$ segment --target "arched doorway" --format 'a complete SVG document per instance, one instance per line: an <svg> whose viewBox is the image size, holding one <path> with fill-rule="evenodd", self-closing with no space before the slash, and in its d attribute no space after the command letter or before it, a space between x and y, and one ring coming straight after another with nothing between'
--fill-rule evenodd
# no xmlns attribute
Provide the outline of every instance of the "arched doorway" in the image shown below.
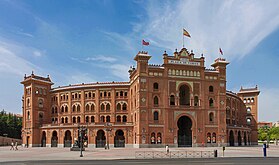
<svg viewBox="0 0 279 165"><path fill-rule="evenodd" d="M186 116L181 116L183 117L180 117L177 123L178 129L178 147L191 147L192 145L192 129L191 131L192 126L192 122L190 118Z"/></svg>
<svg viewBox="0 0 279 165"><path fill-rule="evenodd" d="M190 90L188 86L186 85L182 85L179 89L180 105L185 105L189 106L190 104Z"/></svg>
<svg viewBox="0 0 279 165"><path fill-rule="evenodd" d="M46 132L44 131L43 130L41 142L41 147L46 147Z"/></svg>
<svg viewBox="0 0 279 165"><path fill-rule="evenodd" d="M68 129L65 133L64 140L64 147L71 147L72 143L72 140L71 133Z"/></svg>
<svg viewBox="0 0 279 165"><path fill-rule="evenodd" d="M229 136L229 144L230 146L234 146L234 134L232 130L231 129Z"/></svg>
<svg viewBox="0 0 279 165"><path fill-rule="evenodd" d="M238 146L241 146L242 144L241 133L242 132L238 131Z"/></svg>
<svg viewBox="0 0 279 165"><path fill-rule="evenodd" d="M244 132L244 144L246 147L247 143L247 139L246 132Z"/></svg>
<svg viewBox="0 0 279 165"><path fill-rule="evenodd" d="M121 130L117 130L115 134L114 141L114 147L125 147L125 141L124 132Z"/></svg>
<svg viewBox="0 0 279 165"><path fill-rule="evenodd" d="M57 131L53 131L52 134L51 143L51 147L57 147L58 141Z"/></svg>
<svg viewBox="0 0 279 165"><path fill-rule="evenodd" d="M105 147L106 140L105 133L103 130L99 130L97 133L96 140L96 148L101 148Z"/></svg>

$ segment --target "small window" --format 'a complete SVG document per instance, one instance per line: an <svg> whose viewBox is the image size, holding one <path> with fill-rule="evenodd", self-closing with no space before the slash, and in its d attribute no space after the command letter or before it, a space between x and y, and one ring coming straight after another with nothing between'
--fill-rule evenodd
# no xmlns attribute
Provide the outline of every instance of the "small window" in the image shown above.
<svg viewBox="0 0 279 165"><path fill-rule="evenodd" d="M103 104L101 104L101 111L104 111L105 109L105 105Z"/></svg>
<svg viewBox="0 0 279 165"><path fill-rule="evenodd" d="M91 104L91 111L95 111L95 107L94 104Z"/></svg>
<svg viewBox="0 0 279 165"><path fill-rule="evenodd" d="M61 123L64 123L64 118L61 118Z"/></svg>
<svg viewBox="0 0 279 165"><path fill-rule="evenodd" d="M66 104L65 108L65 112L68 112L68 108Z"/></svg>
<svg viewBox="0 0 279 165"><path fill-rule="evenodd" d="M127 122L127 116L123 116L123 117L122 121L125 122Z"/></svg>
<svg viewBox="0 0 279 165"><path fill-rule="evenodd" d="M73 105L72 110L74 113L76 111L76 107L77 106Z"/></svg>
<svg viewBox="0 0 279 165"><path fill-rule="evenodd" d="M154 114L154 121L158 121L159 119L159 115L157 111L155 111Z"/></svg>
<svg viewBox="0 0 279 165"><path fill-rule="evenodd" d="M73 117L73 123L76 123L76 117Z"/></svg>
<svg viewBox="0 0 279 165"><path fill-rule="evenodd" d="M39 99L38 101L38 105L39 107L43 107L43 99Z"/></svg>
<svg viewBox="0 0 279 165"><path fill-rule="evenodd" d="M212 143L216 143L216 133L212 133Z"/></svg>
<svg viewBox="0 0 279 165"><path fill-rule="evenodd" d="M194 106L199 106L199 100L198 96L195 96L194 99Z"/></svg>
<svg viewBox="0 0 279 165"><path fill-rule="evenodd" d="M211 133L207 133L207 143L211 143Z"/></svg>
<svg viewBox="0 0 279 165"><path fill-rule="evenodd" d="M30 111L27 111L27 119L30 120Z"/></svg>
<svg viewBox="0 0 279 165"><path fill-rule="evenodd" d="M106 111L110 111L110 104L107 104L106 107Z"/></svg>
<svg viewBox="0 0 279 165"><path fill-rule="evenodd" d="M251 108L249 107L247 107L247 113L251 113Z"/></svg>
<svg viewBox="0 0 279 165"><path fill-rule="evenodd" d="M254 98L252 98L251 101L251 103L254 103Z"/></svg>
<svg viewBox="0 0 279 165"><path fill-rule="evenodd" d="M121 104L119 103L118 102L116 110L117 109L119 112L121 109Z"/></svg>
<svg viewBox="0 0 279 165"><path fill-rule="evenodd" d="M105 122L105 117L103 116L101 116L100 120L101 122Z"/></svg>
<svg viewBox="0 0 279 165"><path fill-rule="evenodd" d="M86 111L89 111L89 104L87 104L85 108Z"/></svg>
<svg viewBox="0 0 279 165"><path fill-rule="evenodd" d="M64 112L64 106L61 107L61 112Z"/></svg>
<svg viewBox="0 0 279 165"><path fill-rule="evenodd" d="M154 106L158 106L159 102L158 104L159 101L157 96L155 96L154 99Z"/></svg>
<svg viewBox="0 0 279 165"><path fill-rule="evenodd" d="M116 120L117 118L117 122L121 122L121 116L117 116Z"/></svg>
<svg viewBox="0 0 279 165"><path fill-rule="evenodd" d="M68 123L68 117L65 118L65 123Z"/></svg>
<svg viewBox="0 0 279 165"><path fill-rule="evenodd" d="M246 103L246 99L244 99L243 102Z"/></svg>
<svg viewBox="0 0 279 165"><path fill-rule="evenodd" d="M209 102L209 106L212 107L214 106L214 102L212 98L210 98Z"/></svg>
<svg viewBox="0 0 279 165"><path fill-rule="evenodd" d="M80 117L77 117L77 123L80 123Z"/></svg>
<svg viewBox="0 0 279 165"><path fill-rule="evenodd" d="M159 87L158 83L154 83L153 86L153 90L158 90L159 88Z"/></svg>
<svg viewBox="0 0 279 165"><path fill-rule="evenodd" d="M78 103L77 108L77 112L80 112L80 105Z"/></svg>
<svg viewBox="0 0 279 165"><path fill-rule="evenodd" d="M209 121L212 122L214 121L214 115L211 111L211 113L209 113Z"/></svg>
<svg viewBox="0 0 279 165"><path fill-rule="evenodd" d="M122 98L123 94L123 91L120 91L120 95Z"/></svg>
<svg viewBox="0 0 279 165"><path fill-rule="evenodd" d="M89 121L89 116L86 116L86 123L90 122Z"/></svg>
<svg viewBox="0 0 279 165"><path fill-rule="evenodd" d="M251 119L249 118L247 118L247 124L250 125L251 123Z"/></svg>
<svg viewBox="0 0 279 165"><path fill-rule="evenodd" d="M95 121L95 117L93 116L91 116L91 123L94 123Z"/></svg>
<svg viewBox="0 0 279 165"><path fill-rule="evenodd" d="M171 95L170 98L170 105L175 105L175 99L174 95Z"/></svg>
<svg viewBox="0 0 279 165"><path fill-rule="evenodd" d="M122 106L122 108L124 111L127 110L127 104L125 102Z"/></svg>
<svg viewBox="0 0 279 165"><path fill-rule="evenodd" d="M127 92L126 93L125 91L124 96L127 97Z"/></svg>
<svg viewBox="0 0 279 165"><path fill-rule="evenodd" d="M213 92L214 90L213 86L209 86L209 92Z"/></svg>
<svg viewBox="0 0 279 165"><path fill-rule="evenodd" d="M106 122L110 122L110 116L106 116Z"/></svg>

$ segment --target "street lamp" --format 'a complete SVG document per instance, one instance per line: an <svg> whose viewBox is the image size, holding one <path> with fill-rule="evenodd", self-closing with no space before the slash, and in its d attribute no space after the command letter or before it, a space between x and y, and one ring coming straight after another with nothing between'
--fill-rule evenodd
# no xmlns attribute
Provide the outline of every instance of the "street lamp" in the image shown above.
<svg viewBox="0 0 279 165"><path fill-rule="evenodd" d="M78 126L80 143L80 157L83 157L82 150L83 152L83 139L86 129L86 127L81 125L82 126Z"/></svg>
<svg viewBox="0 0 279 165"><path fill-rule="evenodd" d="M109 148L109 136L108 132L111 131L112 123L105 123L105 127L107 132L107 137L106 144L108 150Z"/></svg>

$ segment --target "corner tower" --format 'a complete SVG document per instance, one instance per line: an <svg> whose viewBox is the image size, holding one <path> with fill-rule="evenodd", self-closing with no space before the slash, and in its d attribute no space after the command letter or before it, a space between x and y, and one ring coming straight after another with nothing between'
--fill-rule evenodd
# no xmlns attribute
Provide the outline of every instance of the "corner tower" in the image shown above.
<svg viewBox="0 0 279 165"><path fill-rule="evenodd" d="M260 93L260 92L257 86L254 88L246 88L246 89L241 87L240 91L239 91L238 95L243 101L246 107L246 118L247 126L251 128L251 135L248 137L251 137L251 144L253 145L257 145L258 143L258 125L257 127L258 119L258 96Z"/></svg>
<svg viewBox="0 0 279 165"><path fill-rule="evenodd" d="M53 84L48 75L46 78L34 75L33 71L32 73L29 77L25 75L24 80L20 83L24 85L23 106L23 114L22 133L22 137L23 143L25 146L36 147L40 146L41 142L40 141L40 132L39 128L44 124L48 123L50 119L50 97L49 92Z"/></svg>

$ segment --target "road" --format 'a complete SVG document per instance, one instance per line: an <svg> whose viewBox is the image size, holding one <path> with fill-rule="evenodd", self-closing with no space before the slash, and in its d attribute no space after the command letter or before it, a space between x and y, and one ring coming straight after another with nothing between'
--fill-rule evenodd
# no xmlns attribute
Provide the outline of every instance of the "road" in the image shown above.
<svg viewBox="0 0 279 165"><path fill-rule="evenodd" d="M51 160L35 161L31 161L9 162L1 162L1 165L56 165L72 165L76 164L81 165L136 165L142 165L146 164L159 165L183 165L187 164L192 165L278 165L279 163L279 158L205 158L207 159L199 158L194 158L190 159L158 159L138 160L134 159L128 160Z"/></svg>

